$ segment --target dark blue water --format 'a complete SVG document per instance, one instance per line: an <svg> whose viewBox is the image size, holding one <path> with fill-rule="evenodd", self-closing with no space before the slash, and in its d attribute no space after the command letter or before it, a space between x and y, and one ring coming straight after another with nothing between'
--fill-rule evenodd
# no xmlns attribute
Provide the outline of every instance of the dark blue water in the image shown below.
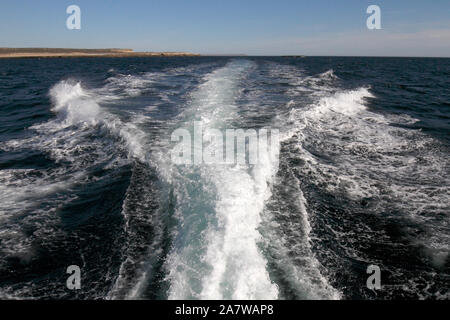
<svg viewBox="0 0 450 320"><path fill-rule="evenodd" d="M234 57L156 58L2 59L0 65L0 298L154 299L448 299L450 278L450 161L450 59L405 58L269 57ZM278 161L269 157L255 165L176 165L171 160L171 134L178 128L190 128L195 120L210 129L279 129L280 140ZM66 267L77 264L81 270L81 290L66 289ZM366 285L368 265L380 266L382 289L370 291Z"/></svg>

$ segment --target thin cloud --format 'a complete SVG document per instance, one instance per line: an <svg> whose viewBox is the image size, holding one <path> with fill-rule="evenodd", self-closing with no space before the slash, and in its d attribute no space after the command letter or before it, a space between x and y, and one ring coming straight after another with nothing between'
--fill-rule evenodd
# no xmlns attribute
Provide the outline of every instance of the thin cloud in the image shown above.
<svg viewBox="0 0 450 320"><path fill-rule="evenodd" d="M284 39L279 39L262 43L254 43L249 49L250 53L255 54L260 54L263 52L269 52L272 54L294 54L317 55L345 55L382 56L413 56L450 57L450 29L434 29L408 33L393 33L382 29L380 30L366 30L358 32L347 32L327 34L311 37Z"/></svg>

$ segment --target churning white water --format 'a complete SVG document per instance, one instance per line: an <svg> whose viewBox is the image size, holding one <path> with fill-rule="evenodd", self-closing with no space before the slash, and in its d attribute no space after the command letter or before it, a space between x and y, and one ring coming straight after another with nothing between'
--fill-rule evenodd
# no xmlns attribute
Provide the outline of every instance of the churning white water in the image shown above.
<svg viewBox="0 0 450 320"><path fill-rule="evenodd" d="M173 185L178 201L176 212L179 222L172 251L168 258L166 265L170 282L169 299L275 299L278 295L277 286L271 281L266 266L267 262L258 245L261 239L258 229L265 200L270 196L270 183L276 171L276 159L265 153L260 157L257 165L222 165L178 166L173 168ZM237 117L235 101L240 93L240 83L254 66L250 61L235 61L207 75L204 82L193 95L189 106L184 115L184 125L188 126L194 120L200 121L205 129L225 129Z"/></svg>

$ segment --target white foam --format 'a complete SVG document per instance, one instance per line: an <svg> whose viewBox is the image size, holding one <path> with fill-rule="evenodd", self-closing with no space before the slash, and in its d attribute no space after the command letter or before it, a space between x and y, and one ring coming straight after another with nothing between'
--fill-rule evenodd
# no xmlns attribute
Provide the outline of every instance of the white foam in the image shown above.
<svg viewBox="0 0 450 320"><path fill-rule="evenodd" d="M319 117L325 113L334 112L346 115L347 116L352 116L361 111L366 110L363 99L369 97L373 97L371 93L368 90L368 88L360 88L355 90L339 92L330 97L326 97L322 98L318 106L312 110L310 110L307 116L312 117Z"/></svg>
<svg viewBox="0 0 450 320"><path fill-rule="evenodd" d="M264 163L260 162L250 174L244 170L223 170L216 168L213 179L217 188L218 200L216 204L216 213L218 220L218 228L210 229L207 236L208 246L207 252L204 258L212 268L212 272L202 280L202 291L200 295L201 299L221 299L225 298L238 299L275 299L278 294L277 288L270 279L266 267L267 262L261 253L258 244L261 240L261 236L258 230L261 220L261 214L265 201L270 195L269 184L273 175L271 163ZM224 288L229 290L228 296L224 294Z"/></svg>
<svg viewBox="0 0 450 320"><path fill-rule="evenodd" d="M98 102L103 101L105 97L99 94L103 90L93 90L83 89L80 82L75 82L71 80L63 80L56 84L50 91L50 95L54 105L53 109L62 120L61 122L55 121L51 121L42 125L34 126L35 129L46 130L58 130L65 126L78 125L83 125L94 126L99 124L108 129L111 133L116 135L121 138L129 152L130 157L136 158L143 162L146 160L146 153L145 149L146 141L146 134L133 123L124 123L116 116L110 113L105 109L101 108Z"/></svg>
<svg viewBox="0 0 450 320"><path fill-rule="evenodd" d="M177 177L172 179L181 207L187 200L192 207L192 202L199 201L198 205L203 208L201 212L182 207L176 208L182 231L177 232L176 237L183 237L181 242L174 247L166 262L168 273L167 277L170 282L169 299L225 299L275 299L278 294L277 286L271 281L266 266L267 262L258 246L261 236L258 230L261 219L260 215L265 201L270 195L269 185L274 172L273 164L267 159L261 160L257 166L251 169L247 166L211 166L179 168L175 173ZM183 117L189 121L194 119L201 120L205 128L222 128L227 125L227 121L232 120L236 117L234 102L240 92L239 82L254 65L247 61L236 61L206 76L205 81L193 95L190 108L184 112ZM182 226L198 226L199 222L203 226L199 235ZM185 183L193 183L197 185L194 190L186 189ZM207 201L198 195L199 190L209 197ZM189 181L197 175L201 180L197 182Z"/></svg>
<svg viewBox="0 0 450 320"><path fill-rule="evenodd" d="M274 279L288 288L289 293L300 299L341 299L341 293L330 284L326 276L322 275L322 267L312 251L310 235L311 227L308 218L307 203L300 188L300 183L293 173L285 172L290 170L291 165L286 165L280 177L268 180L273 188L265 201L266 207L261 215L260 231L264 236L262 240L265 250L270 256L270 261ZM307 125L308 121L304 115L305 109L305 95L314 102L316 97L321 97L336 90L332 83L337 79L332 70L315 76L306 76L303 71L291 66L274 64L269 67L269 73L274 79L275 84L287 81L290 85L287 89L286 96L291 98L287 103L286 108L278 108L271 126L280 128L280 141L285 142L300 132ZM362 99L363 93L356 92L338 97L342 100L351 99L353 95ZM289 161L290 153L282 153L281 162ZM332 101L323 103L322 108L335 107ZM313 110L314 115L320 119L322 111ZM278 298L285 299L284 291L280 290ZM285 114L286 109L292 109L291 113ZM359 109L360 105L354 105L354 109ZM259 94L264 96L264 91ZM295 154L295 150L289 150ZM302 157L305 161L308 157ZM287 298L293 298L290 294Z"/></svg>
<svg viewBox="0 0 450 320"><path fill-rule="evenodd" d="M402 219L425 226L427 231L416 241L425 247L425 253L429 255L432 263L439 268L447 258L449 250L448 238L445 234L445 223L439 220L442 215L448 216L448 205L450 198L449 186L450 182L446 173L446 155L432 146L441 143L421 132L390 125L394 123L409 124L419 121L409 116L385 115L372 112L366 107L365 99L374 97L366 87L354 90L342 91L320 98L318 102L306 109L292 109L289 120L294 126L287 138L298 137L300 146L313 141L323 154L333 158L333 163L321 161L302 147L299 149L305 162L304 170L315 177L311 182L326 188L331 193L345 192L346 196L356 201L360 201L365 198L376 199L379 207L389 208L395 206L403 214ZM431 217L428 212L434 213Z"/></svg>
<svg viewBox="0 0 450 320"><path fill-rule="evenodd" d="M83 87L81 83L73 80L61 80L48 91L52 102L52 111L56 113L57 117L46 122L30 127L31 135L27 138L2 142L2 149L9 152L27 152L37 149L57 163L65 164L55 168L30 170L19 169L0 170L0 248L4 254L19 256L24 260L33 255L30 237L22 233L21 226L15 219L27 211L27 221L39 223L45 226L39 230L52 230L59 221L54 214L58 207L75 199L70 193L70 188L81 183L88 183L97 178L87 175L89 169L101 164L106 168L111 168L125 164L117 150L124 147L130 159L136 159L142 162L146 161L146 135L134 123L123 123L120 119L101 107L97 101L102 100L94 91ZM40 205L41 200L45 198L48 205ZM123 142L115 146L114 144L119 141Z"/></svg>
<svg viewBox="0 0 450 320"><path fill-rule="evenodd" d="M133 174L127 193L127 197L124 202L122 213L125 219L125 231L130 242L126 246L125 257L114 285L108 294L108 298L115 299L139 299L154 276L153 267L160 256L162 249L161 243L163 235L164 226L161 225L165 219L159 216L159 211L154 212L150 215L145 206L153 200L149 197L139 201L139 208L133 207L133 212L128 211L129 198L136 201L131 195L137 192L142 193L142 197L153 192L146 189L148 184L139 180L145 172L133 170ZM206 65L199 65L168 69L163 73L144 73L138 76L125 76L119 75L108 80L106 86L94 91L104 97L101 101L112 100L110 96L127 96L134 92L126 89L131 84L130 90L137 89L136 94L143 94L148 90L145 86L161 81L164 85L171 86L178 92L180 85L184 87L190 85L190 81L177 82L178 75L195 74L198 68L202 69ZM145 161L150 161L150 167L157 166L160 176L165 178L168 185L172 183L171 174L174 170L170 165L170 159L167 159L169 141L165 139L163 135L147 144L137 144L145 147L141 150L148 151L151 147L152 158L146 157ZM158 104L135 110L120 110L130 115L131 123L134 127L144 126L148 127L148 122L160 122L162 127L169 126L172 120L164 121L152 119L151 115L157 111L160 105ZM153 228L152 243L143 243L136 239L139 235L140 228L134 229L133 224L130 224L130 217L134 222L138 216L140 223L150 224ZM171 102L170 97L172 93L169 89L155 91L160 101ZM143 247L148 248L147 253L142 254ZM142 141L146 141L148 137L142 137ZM133 134L135 138L141 134ZM141 82L137 77L143 78ZM179 180L175 179L175 184Z"/></svg>
<svg viewBox="0 0 450 320"><path fill-rule="evenodd" d="M71 124L79 122L95 121L100 112L100 107L89 95L86 91L82 89L80 82L69 81L61 81L50 89L50 95L54 104L53 111L63 115L66 121Z"/></svg>

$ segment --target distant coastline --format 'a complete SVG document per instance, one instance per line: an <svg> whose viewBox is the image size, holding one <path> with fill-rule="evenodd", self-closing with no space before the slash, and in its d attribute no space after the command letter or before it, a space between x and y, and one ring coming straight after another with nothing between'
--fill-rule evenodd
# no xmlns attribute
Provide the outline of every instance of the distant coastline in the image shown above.
<svg viewBox="0 0 450 320"><path fill-rule="evenodd" d="M199 54L184 52L135 52L131 49L82 49L60 48L0 48L0 58L49 58L72 57L143 57L166 56L199 56Z"/></svg>

